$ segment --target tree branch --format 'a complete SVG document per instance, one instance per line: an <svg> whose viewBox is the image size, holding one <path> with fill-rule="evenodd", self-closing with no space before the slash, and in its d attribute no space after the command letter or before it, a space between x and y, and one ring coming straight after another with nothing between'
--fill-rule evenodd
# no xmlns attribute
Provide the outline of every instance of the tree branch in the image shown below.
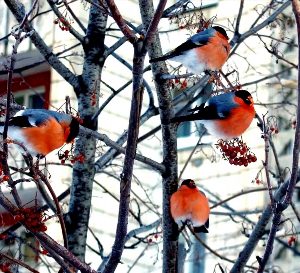
<svg viewBox="0 0 300 273"><path fill-rule="evenodd" d="M119 153L126 154L126 148L124 148L117 143L108 138L105 134L101 134L92 130L88 129L89 128L80 127L80 135L88 136L92 136L102 141L107 145L115 150ZM151 167L160 172L164 172L165 171L165 167L161 164L147 157L143 156L139 154L136 154L135 159L150 166Z"/></svg>
<svg viewBox="0 0 300 273"><path fill-rule="evenodd" d="M276 19L278 15L282 13L291 3L291 0L288 0L282 4L274 13L261 23L258 25L252 28L251 28L246 32L239 36L240 35L235 35L231 41L230 40L230 44L233 49L230 53L230 56L234 53L239 45L246 39L252 35L256 33L263 28L268 25ZM235 46L234 48L232 47Z"/></svg>
<svg viewBox="0 0 300 273"><path fill-rule="evenodd" d="M124 35L132 44L136 43L138 39L136 36L128 26L122 16L119 10L114 1L115 0L105 0L105 1L108 6L112 16L117 24Z"/></svg>
<svg viewBox="0 0 300 273"><path fill-rule="evenodd" d="M177 190L178 184L177 161L177 149L176 126L170 123L170 119L174 116L174 109L172 103L172 99L169 90L168 80L159 79L159 75L168 73L168 72L165 62L151 64L158 99L163 143L163 163L166 169L165 173L162 174L163 179L162 183L163 193L163 220L162 224L163 236L163 249L164 253L163 260L163 267L162 272L167 273L173 273L177 272L177 247L178 231L177 226L173 220L170 211L170 196ZM154 11L153 1L140 0L140 9L143 23L147 29L151 23ZM157 33L153 36L153 41L148 48L149 57L151 58L162 55L161 45Z"/></svg>
<svg viewBox="0 0 300 273"><path fill-rule="evenodd" d="M289 180L286 192L283 200L276 203L274 214L270 231L264 254L261 260L259 260L259 266L258 273L262 273L272 253L275 238L281 219L282 212L290 205L297 180L298 180L299 157L300 149L300 88L300 72L298 69L298 77L297 112L296 116L297 120L295 131L294 145L293 150L293 158L291 171L292 171L290 180ZM299 0L293 0L292 4L297 26L298 40L298 63L300 63L300 48L299 44L300 38L300 4Z"/></svg>
<svg viewBox="0 0 300 273"><path fill-rule="evenodd" d="M25 25L25 30L28 32L32 32L31 40L50 65L76 90L80 89L78 78L64 65L47 45L31 25L29 23ZM14 0L4 0L7 5L16 18L19 23L21 23L25 15L24 10L24 5L20 1Z"/></svg>

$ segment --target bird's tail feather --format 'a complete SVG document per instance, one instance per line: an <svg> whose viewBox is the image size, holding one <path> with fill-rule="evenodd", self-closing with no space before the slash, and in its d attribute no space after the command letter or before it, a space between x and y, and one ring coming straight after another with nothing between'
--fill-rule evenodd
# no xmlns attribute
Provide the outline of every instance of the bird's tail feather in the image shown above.
<svg viewBox="0 0 300 273"><path fill-rule="evenodd" d="M173 58L173 57L178 56L177 52L173 51L170 52L162 56L150 59L149 62L151 63L161 61L165 61L165 60Z"/></svg>
<svg viewBox="0 0 300 273"><path fill-rule="evenodd" d="M208 233L209 231L208 232L209 224L209 218L208 218L204 225L200 226L194 227L194 232L197 233Z"/></svg>
<svg viewBox="0 0 300 273"><path fill-rule="evenodd" d="M181 123L180 122L191 121L198 120L199 119L199 115L197 114L189 114L191 115L179 116L175 117L171 119L171 123L179 123L177 122Z"/></svg>
<svg viewBox="0 0 300 273"><path fill-rule="evenodd" d="M203 225L204 226L194 227L194 232L197 233L208 233L209 232L207 228Z"/></svg>
<svg viewBox="0 0 300 273"><path fill-rule="evenodd" d="M197 106L193 108L188 110L188 112L195 113L193 112L199 111L203 111L204 107L205 107L205 103L201 103L203 104Z"/></svg>
<svg viewBox="0 0 300 273"><path fill-rule="evenodd" d="M168 55L164 55L162 56L150 59L149 62L150 63L161 61L167 60L168 59Z"/></svg>

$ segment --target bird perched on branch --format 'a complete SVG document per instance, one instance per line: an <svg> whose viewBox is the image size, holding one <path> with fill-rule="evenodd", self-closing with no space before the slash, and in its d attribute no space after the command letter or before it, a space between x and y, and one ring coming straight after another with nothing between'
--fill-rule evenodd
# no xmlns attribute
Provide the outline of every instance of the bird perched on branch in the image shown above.
<svg viewBox="0 0 300 273"><path fill-rule="evenodd" d="M253 99L250 93L245 90L240 90L233 92L225 93L211 97L206 104L203 104L193 109L189 110L194 113L188 115L175 117L171 119L171 123L199 120L206 128L211 135L226 140L238 137L249 127L255 115Z"/></svg>
<svg viewBox="0 0 300 273"><path fill-rule="evenodd" d="M195 232L201 232L208 233L209 221L209 216L210 210L208 200L203 192L197 189L194 180L188 179L182 182L180 187L176 192L172 194L170 201L171 214L174 220L180 228L187 224L191 223L193 226Z"/></svg>
<svg viewBox="0 0 300 273"><path fill-rule="evenodd" d="M8 126L8 137L11 139L21 143L32 155L38 155L45 156L52 151L62 146L63 144L72 142L79 132L79 121L75 118L69 115L50 110L40 109L27 109L18 111L13 117L9 119ZM4 123L1 123L0 131L3 133Z"/></svg>
<svg viewBox="0 0 300 273"><path fill-rule="evenodd" d="M183 43L173 50L160 57L154 58L150 60L150 63L167 60L178 62L182 64L195 74L199 74L204 71L209 70L216 71L220 69L226 61L228 57L230 50L230 46L228 42L228 37L226 32L223 28L218 26L214 26L198 33L189 38L186 42Z"/></svg>

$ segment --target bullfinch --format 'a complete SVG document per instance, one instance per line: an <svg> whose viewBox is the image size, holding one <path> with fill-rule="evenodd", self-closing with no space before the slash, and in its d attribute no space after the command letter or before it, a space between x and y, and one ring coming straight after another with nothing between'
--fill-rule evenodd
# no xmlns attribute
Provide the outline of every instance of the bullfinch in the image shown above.
<svg viewBox="0 0 300 273"><path fill-rule="evenodd" d="M79 121L75 118L69 115L50 110L40 109L27 109L18 111L13 117L9 119L8 128L8 137L23 144L29 152L33 155L45 156L52 151L62 146L63 144L72 142L79 132ZM4 124L2 122L0 130L3 132L3 128Z"/></svg>
<svg viewBox="0 0 300 273"><path fill-rule="evenodd" d="M230 45L228 42L228 37L226 31L222 27L218 26L214 26L198 33L189 38L186 42L183 43L173 50L160 57L151 59L149 63L160 61L169 60L181 63L190 70L193 74L199 74L205 71L210 70L215 71L220 70L223 65L226 61L228 57L230 50Z"/></svg>
<svg viewBox="0 0 300 273"><path fill-rule="evenodd" d="M175 117L171 119L171 123L176 123L199 120L206 128L211 135L226 140L238 137L249 127L255 115L253 99L250 93L245 90L237 90L239 91L225 93L211 97L207 102L189 111L194 113L188 115Z"/></svg>
<svg viewBox="0 0 300 273"><path fill-rule="evenodd" d="M197 188L195 182L190 179L185 179L181 184L181 185L177 191L171 195L170 206L171 214L174 220L180 228L184 225L191 223L193 227L195 232L201 232L208 233L209 221L209 216L210 210L208 200L204 193Z"/></svg>

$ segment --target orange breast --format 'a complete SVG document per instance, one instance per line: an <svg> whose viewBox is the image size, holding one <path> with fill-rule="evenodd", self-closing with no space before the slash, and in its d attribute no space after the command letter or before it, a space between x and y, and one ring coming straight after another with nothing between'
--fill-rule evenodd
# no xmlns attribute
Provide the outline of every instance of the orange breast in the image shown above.
<svg viewBox="0 0 300 273"><path fill-rule="evenodd" d="M222 120L216 121L216 126L218 131L229 138L234 138L239 136L243 134L245 131L250 125L255 115L255 111L253 106L245 105L232 110L231 114L226 120Z"/></svg>
<svg viewBox="0 0 300 273"><path fill-rule="evenodd" d="M209 39L209 44L197 48L197 55L201 62L205 63L206 67L211 70L219 70L227 60L230 49L230 46L227 40L217 35Z"/></svg>
<svg viewBox="0 0 300 273"><path fill-rule="evenodd" d="M36 153L40 154L45 155L58 148L62 146L65 142L65 128L58 123L53 117L44 124L38 127L32 127L23 129L23 134L31 148L36 151ZM26 142L25 145L26 147Z"/></svg>
<svg viewBox="0 0 300 273"><path fill-rule="evenodd" d="M209 209L208 202L205 196L196 189L190 189L186 186L181 186L180 189L171 196L171 214L175 221L183 221L188 220L192 221L194 225L199 226L204 224L207 220L209 216Z"/></svg>

